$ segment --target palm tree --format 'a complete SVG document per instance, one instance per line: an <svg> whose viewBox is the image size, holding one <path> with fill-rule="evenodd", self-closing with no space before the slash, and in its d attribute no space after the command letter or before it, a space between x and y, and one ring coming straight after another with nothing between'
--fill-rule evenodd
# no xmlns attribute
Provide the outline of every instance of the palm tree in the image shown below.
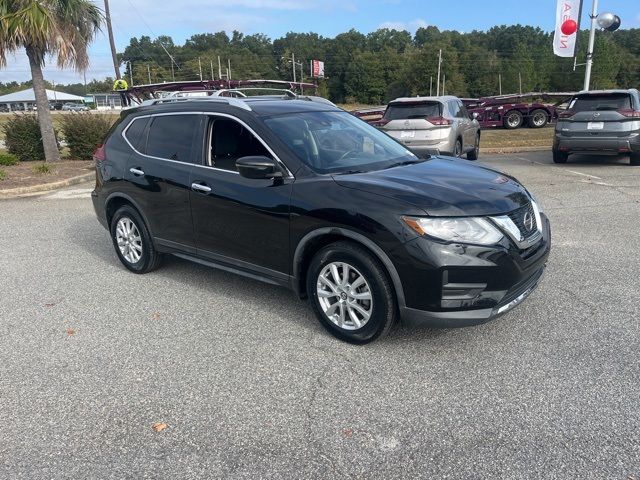
<svg viewBox="0 0 640 480"><path fill-rule="evenodd" d="M7 65L7 55L25 49L28 57L31 71L39 121L46 161L59 161L60 157L49 107L42 70L47 55L56 56L59 68L72 67L79 71L84 71L89 63L87 48L99 30L103 18L101 10L89 0L0 0L0 68Z"/></svg>

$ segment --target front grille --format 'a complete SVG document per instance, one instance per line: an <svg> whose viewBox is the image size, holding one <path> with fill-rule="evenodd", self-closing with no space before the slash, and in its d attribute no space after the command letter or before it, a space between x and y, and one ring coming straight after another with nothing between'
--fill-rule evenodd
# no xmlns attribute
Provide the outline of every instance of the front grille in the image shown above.
<svg viewBox="0 0 640 480"><path fill-rule="evenodd" d="M529 201L526 205L508 214L509 217L516 226L521 234L521 235L524 240L528 240L538 234L538 227L535 213L532 205ZM525 226L525 219L528 213L531 217L532 221L530 229Z"/></svg>

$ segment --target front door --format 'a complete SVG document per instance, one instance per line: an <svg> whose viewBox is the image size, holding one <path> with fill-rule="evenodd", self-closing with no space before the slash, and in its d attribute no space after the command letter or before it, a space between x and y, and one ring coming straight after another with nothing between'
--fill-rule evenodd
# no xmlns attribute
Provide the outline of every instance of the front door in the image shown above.
<svg viewBox="0 0 640 480"><path fill-rule="evenodd" d="M283 280L289 273L289 215L291 189L293 180L285 174L285 179L271 180L243 178L236 170L235 161L243 156L260 155L274 157L274 153L253 132L245 123L229 116L211 115L208 119L206 150L202 164L195 166L192 178L191 205L197 251L199 256L246 270L256 272L264 276Z"/></svg>

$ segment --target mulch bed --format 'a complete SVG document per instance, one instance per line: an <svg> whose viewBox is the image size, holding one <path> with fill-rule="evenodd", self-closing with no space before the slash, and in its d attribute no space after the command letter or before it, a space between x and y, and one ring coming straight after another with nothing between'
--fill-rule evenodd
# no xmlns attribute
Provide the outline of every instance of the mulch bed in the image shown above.
<svg viewBox="0 0 640 480"><path fill-rule="evenodd" d="M64 180L91 172L95 167L95 161L66 160L49 164L52 168L51 173L37 173L33 168L43 163L41 162L21 162L13 166L0 166L0 170L4 171L6 174L5 180L0 180L0 191L16 188L33 186L43 184L56 182Z"/></svg>

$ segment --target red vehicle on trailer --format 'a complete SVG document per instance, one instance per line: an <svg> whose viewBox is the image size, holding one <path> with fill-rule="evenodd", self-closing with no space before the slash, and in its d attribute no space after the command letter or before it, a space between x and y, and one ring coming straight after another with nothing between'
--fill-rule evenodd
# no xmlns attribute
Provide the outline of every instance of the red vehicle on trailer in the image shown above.
<svg viewBox="0 0 640 480"><path fill-rule="evenodd" d="M556 121L558 115L557 106L572 96L572 92L547 93L529 92L522 94L515 94L487 97L477 99L465 98L461 99L470 114L476 113L482 128L488 128L503 127L507 129L515 129L525 126L532 128L541 128Z"/></svg>

